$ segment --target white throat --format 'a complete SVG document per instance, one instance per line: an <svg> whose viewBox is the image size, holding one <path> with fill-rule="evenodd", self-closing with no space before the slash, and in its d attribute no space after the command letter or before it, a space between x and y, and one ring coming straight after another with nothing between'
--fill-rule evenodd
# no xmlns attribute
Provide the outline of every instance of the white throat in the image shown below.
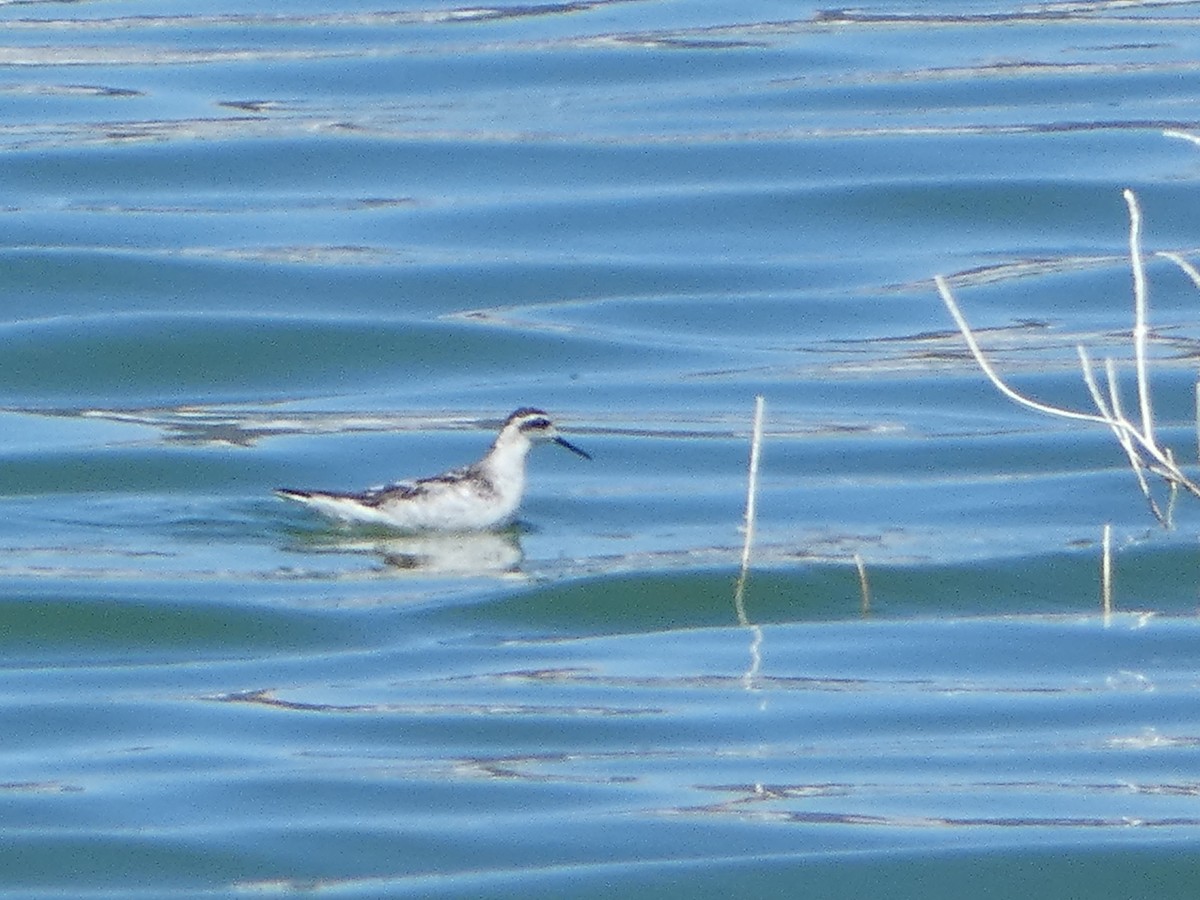
<svg viewBox="0 0 1200 900"><path fill-rule="evenodd" d="M481 463L480 467L492 483L499 496L519 500L524 488L527 456L533 444L522 432L514 431L500 436Z"/></svg>

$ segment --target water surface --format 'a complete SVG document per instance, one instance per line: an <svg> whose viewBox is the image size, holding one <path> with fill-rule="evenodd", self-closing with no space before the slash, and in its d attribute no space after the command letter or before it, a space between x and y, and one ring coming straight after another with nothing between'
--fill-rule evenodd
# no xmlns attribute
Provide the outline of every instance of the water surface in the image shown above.
<svg viewBox="0 0 1200 900"><path fill-rule="evenodd" d="M1178 134L1195 134L1200 4L880 4L840 12L805 4L632 2L380 8L347 1L318 4L21 3L0 7L0 285L0 650L0 887L12 896L179 897L308 892L350 896L958 896L982 894L1193 896L1197 865L1196 500L1179 498L1171 531L1158 527L1107 430L1040 417L999 397L971 361L930 280L946 274L998 367L1022 389L1049 402L1089 408L1074 346L1117 359L1133 410L1127 187L1141 199L1151 294L1153 383L1160 438L1186 460L1194 453L1195 285L1160 250L1195 260L1200 149ZM271 497L278 484L353 489L473 460L511 409L544 406L596 461L539 450L520 523L499 534L448 537L337 529ZM751 413L757 394L768 407L750 580L736 593ZM1113 525L1116 612L1100 609L1100 539Z"/></svg>

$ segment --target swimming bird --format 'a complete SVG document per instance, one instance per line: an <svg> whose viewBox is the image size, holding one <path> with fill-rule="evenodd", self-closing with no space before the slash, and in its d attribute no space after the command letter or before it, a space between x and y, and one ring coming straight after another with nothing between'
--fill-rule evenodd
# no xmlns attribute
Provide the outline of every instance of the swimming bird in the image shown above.
<svg viewBox="0 0 1200 900"><path fill-rule="evenodd" d="M277 496L305 504L325 515L346 522L377 524L407 531L437 530L444 531L470 531L491 529L508 523L514 518L524 492L526 458L534 443L553 442L588 460L592 456L560 436L546 412L532 407L522 407L509 416L486 454L478 462L430 477L398 482L356 493L345 493L281 488L276 490Z"/></svg>

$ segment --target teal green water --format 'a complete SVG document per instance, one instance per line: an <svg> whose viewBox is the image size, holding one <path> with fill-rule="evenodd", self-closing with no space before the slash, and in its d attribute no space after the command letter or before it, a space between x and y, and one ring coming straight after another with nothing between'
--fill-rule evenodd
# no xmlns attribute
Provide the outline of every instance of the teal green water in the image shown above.
<svg viewBox="0 0 1200 900"><path fill-rule="evenodd" d="M877 4L840 12L805 4L642 1L517 6L131 2L0 6L0 893L11 897L420 896L1193 897L1200 858L1200 719L1197 715L1197 500L1179 498L1173 532L1156 527L1118 448L1105 430L1041 418L998 397L970 360L930 281L946 273L1001 370L1037 398L1087 409L1075 345L1117 358L1130 388L1127 186L1142 200L1146 249L1195 256L1200 148L1164 131L1195 131L1200 4ZM338 529L273 498L276 485L353 489L471 461L514 407L546 407L594 462L545 448L534 455L521 521L501 533L450 537ZM1173 262L1150 255L1153 383L1161 437L1185 459L1195 454L1196 289ZM768 409L751 574L737 595L751 412L758 393ZM1100 539L1113 525L1116 611L1100 611Z"/></svg>

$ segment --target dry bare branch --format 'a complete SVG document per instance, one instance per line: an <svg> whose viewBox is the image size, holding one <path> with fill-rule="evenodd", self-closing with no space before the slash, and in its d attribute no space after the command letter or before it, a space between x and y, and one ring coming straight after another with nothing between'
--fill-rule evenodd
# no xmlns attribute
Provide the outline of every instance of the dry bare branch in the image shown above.
<svg viewBox="0 0 1200 900"><path fill-rule="evenodd" d="M980 368L997 389L1012 401L1041 413L1065 419L1103 424L1111 430L1125 453L1153 515L1165 527L1170 527L1175 497L1180 487L1200 498L1200 487L1179 468L1170 449L1161 447L1157 442L1149 380L1148 345L1149 340L1148 293L1141 243L1141 212L1134 191L1125 190L1123 194L1129 210L1130 222L1129 242L1134 294L1134 324L1132 335L1140 427L1125 416L1122 408L1115 365L1111 359L1106 359L1107 398L1097 382L1090 358L1083 346L1077 347L1084 380L1099 414L1088 413L1050 405L1030 398L1006 384L981 349L944 276L938 275L934 279L940 295ZM1171 500L1165 514L1155 500L1145 476L1146 470L1162 478L1171 490ZM1176 254L1158 254L1172 260L1200 287L1200 272Z"/></svg>

